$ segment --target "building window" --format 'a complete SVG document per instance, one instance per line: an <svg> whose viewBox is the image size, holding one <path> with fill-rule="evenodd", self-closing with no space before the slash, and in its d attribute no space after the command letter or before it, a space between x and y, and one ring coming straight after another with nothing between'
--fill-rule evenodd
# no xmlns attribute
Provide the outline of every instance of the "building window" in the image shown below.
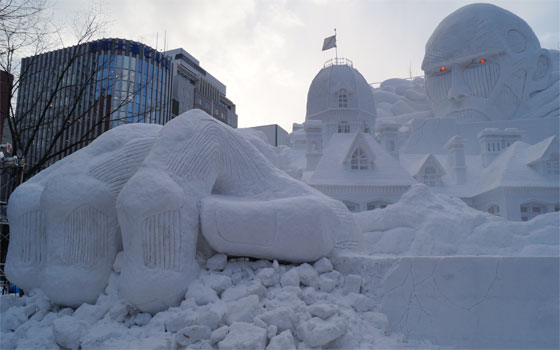
<svg viewBox="0 0 560 350"><path fill-rule="evenodd" d="M541 203L537 203L533 202L534 203L530 203L522 204L520 207L520 211L522 214L522 221L527 221L541 214L543 214L547 212L546 205Z"/></svg>
<svg viewBox="0 0 560 350"><path fill-rule="evenodd" d="M546 172L549 174L558 174L560 173L559 164L559 154L557 153L551 153L549 159L545 161Z"/></svg>
<svg viewBox="0 0 560 350"><path fill-rule="evenodd" d="M367 203L367 210L383 209L387 207L388 203L381 201L372 201Z"/></svg>
<svg viewBox="0 0 560 350"><path fill-rule="evenodd" d="M338 126L338 133L350 133L350 124L349 126L348 122L342 121L344 122L340 122Z"/></svg>
<svg viewBox="0 0 560 350"><path fill-rule="evenodd" d="M494 204L488 207L488 213L495 215L500 215L500 209L498 205Z"/></svg>
<svg viewBox="0 0 560 350"><path fill-rule="evenodd" d="M350 212L358 212L359 210L359 204L354 202L348 201L343 201L343 202L346 206Z"/></svg>
<svg viewBox="0 0 560 350"><path fill-rule="evenodd" d="M352 155L351 162L351 169L360 170L364 170L368 169L368 158L365 152L359 147L354 151Z"/></svg>
<svg viewBox="0 0 560 350"><path fill-rule="evenodd" d="M431 166L426 166L424 169L424 183L428 186L435 186L437 185L438 177L435 168Z"/></svg>
<svg viewBox="0 0 560 350"><path fill-rule="evenodd" d="M338 96L338 102L339 108L347 108L348 106L348 99L346 91L347 90L341 89Z"/></svg>

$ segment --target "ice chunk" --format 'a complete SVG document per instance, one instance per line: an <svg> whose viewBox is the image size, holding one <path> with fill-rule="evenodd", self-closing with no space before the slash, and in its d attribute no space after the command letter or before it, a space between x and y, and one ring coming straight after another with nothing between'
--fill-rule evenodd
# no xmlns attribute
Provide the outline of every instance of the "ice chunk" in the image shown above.
<svg viewBox="0 0 560 350"><path fill-rule="evenodd" d="M269 287L277 285L279 281L279 276L277 272L274 268L263 268L257 273L256 278L260 280L265 287Z"/></svg>
<svg viewBox="0 0 560 350"><path fill-rule="evenodd" d="M293 268L288 271L281 276L280 282L283 287L290 286L294 286L299 287L300 283L300 277L297 268Z"/></svg>
<svg viewBox="0 0 560 350"><path fill-rule="evenodd" d="M53 323L52 330L55 340L57 344L64 348L77 349L81 342L81 338L87 333L88 329L88 324L84 321L79 320L73 317L68 316L64 316L64 317L57 319Z"/></svg>
<svg viewBox="0 0 560 350"><path fill-rule="evenodd" d="M185 327L177 332L175 339L176 343L182 346L186 346L189 344L198 340L202 340L209 339L211 334L211 330L205 326L201 326L195 325L193 326Z"/></svg>
<svg viewBox="0 0 560 350"><path fill-rule="evenodd" d="M266 312L259 316L267 325L273 325L277 327L278 331L282 332L286 330L293 330L294 324L295 319L296 319L294 311L287 307L278 307L274 309Z"/></svg>
<svg viewBox="0 0 560 350"><path fill-rule="evenodd" d="M216 293L216 291L202 284L200 281L196 280L191 283L188 288L185 298L193 298L197 305L204 305L215 302L219 299Z"/></svg>
<svg viewBox="0 0 560 350"><path fill-rule="evenodd" d="M215 344L221 341L225 338L229 331L229 326L223 326L213 331L210 336L210 342L211 344Z"/></svg>
<svg viewBox="0 0 560 350"><path fill-rule="evenodd" d="M313 316L317 316L323 319L327 319L328 318L337 312L337 308L325 302L319 302L312 305L308 308L309 313Z"/></svg>
<svg viewBox="0 0 560 350"><path fill-rule="evenodd" d="M323 257L313 264L313 266L318 273L321 274L326 272L330 272L334 269L333 268L332 264L328 258L324 257Z"/></svg>
<svg viewBox="0 0 560 350"><path fill-rule="evenodd" d="M304 341L307 346L314 347L322 346L342 336L346 333L346 326L344 322L341 318L334 318L326 320L316 317L310 319L299 324L297 331L298 337Z"/></svg>
<svg viewBox="0 0 560 350"><path fill-rule="evenodd" d="M297 269L301 283L306 286L316 287L318 284L318 279L319 277L317 271L310 265L306 263L297 267Z"/></svg>
<svg viewBox="0 0 560 350"><path fill-rule="evenodd" d="M243 322L248 322L252 321L254 317L258 314L260 310L259 303L259 299L257 295L251 295L229 303L227 310L224 315L224 321L229 325L233 323L238 321Z"/></svg>
<svg viewBox="0 0 560 350"><path fill-rule="evenodd" d="M212 275L207 275L202 277L203 283L209 287L215 290L219 296L224 290L233 286L232 283L231 278L225 275L210 274Z"/></svg>
<svg viewBox="0 0 560 350"><path fill-rule="evenodd" d="M206 267L210 270L220 271L224 270L225 267L227 263L227 256L223 254L216 254L207 260L206 265Z"/></svg>
<svg viewBox="0 0 560 350"><path fill-rule="evenodd" d="M290 330L286 330L278 335L271 339L269 344L266 348L266 350L283 350L296 349L295 342L294 344L294 339Z"/></svg>
<svg viewBox="0 0 560 350"><path fill-rule="evenodd" d="M230 326L228 335L221 341L217 344L219 349L265 349L267 338L267 331L263 329L244 322L235 322Z"/></svg>

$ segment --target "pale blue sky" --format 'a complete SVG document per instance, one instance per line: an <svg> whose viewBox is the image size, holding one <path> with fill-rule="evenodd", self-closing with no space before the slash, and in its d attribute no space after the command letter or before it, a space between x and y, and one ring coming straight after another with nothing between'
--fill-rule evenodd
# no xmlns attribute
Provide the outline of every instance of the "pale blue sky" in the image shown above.
<svg viewBox="0 0 560 350"><path fill-rule="evenodd" d="M111 23L105 33L105 37L120 37L139 41L156 47L156 33L159 33L158 48L163 48L163 32L167 33L168 49L182 47L198 59L202 66L226 85L228 97L236 103L240 127L278 123L290 133L293 122L302 123L305 118L305 107L308 87L324 62L335 55L334 49L321 52L322 39L333 34L333 27L338 29L338 56L350 58L368 82L376 82L395 77L408 77L410 68L413 76L423 74L420 68L426 41L441 20L456 9L472 2L460 0L433 1L403 0L384 1L378 0L163 0L102 0L101 4ZM488 1L521 16L533 29L544 47L560 49L560 2L556 0L520 0L516 1ZM73 11L87 9L92 3L88 0L51 0L50 4L59 21L71 19Z"/></svg>

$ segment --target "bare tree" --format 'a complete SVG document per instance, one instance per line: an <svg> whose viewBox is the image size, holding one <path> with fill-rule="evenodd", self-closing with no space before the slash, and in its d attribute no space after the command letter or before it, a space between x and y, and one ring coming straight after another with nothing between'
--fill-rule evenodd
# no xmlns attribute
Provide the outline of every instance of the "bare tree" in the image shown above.
<svg viewBox="0 0 560 350"><path fill-rule="evenodd" d="M121 113L152 81L146 81L138 84L123 76L123 72L115 68L114 55L91 55L88 44L108 25L97 9L91 9L75 22L73 28L76 37L72 46L60 51L54 66L50 57L50 63L45 63L43 52L54 47L65 47L62 31L54 27L45 8L45 0L10 0L0 8L2 19L0 26L0 52L5 53L0 61L0 68L15 76L12 92L12 106L8 123L12 143L17 156L27 162L19 178L24 181L55 161L86 145L102 133L118 123L131 120L130 113ZM137 121L165 106L155 104L134 112ZM16 61L23 54L30 54L18 65ZM13 106L17 95L17 111Z"/></svg>

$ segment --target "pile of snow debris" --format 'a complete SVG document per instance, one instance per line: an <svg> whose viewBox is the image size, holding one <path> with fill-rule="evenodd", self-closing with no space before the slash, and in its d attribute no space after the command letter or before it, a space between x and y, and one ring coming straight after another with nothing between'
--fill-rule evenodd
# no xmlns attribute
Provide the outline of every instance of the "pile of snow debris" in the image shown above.
<svg viewBox="0 0 560 350"><path fill-rule="evenodd" d="M411 256L495 255L500 256L560 256L560 213L556 212L540 215L527 222L515 222L471 208L460 199L434 193L424 184L415 184L398 202L381 209L353 214L354 218L362 229L366 242L363 246L367 253L378 256L386 255Z"/></svg>
<svg viewBox="0 0 560 350"><path fill-rule="evenodd" d="M387 317L376 310L376 301L361 293L362 279L357 275L342 276L325 257L313 264L285 265L263 260L253 261L243 258L228 260L225 255L216 255L208 260L198 279L191 284L181 305L153 315L142 313L118 297L116 286L118 272L114 272L105 293L99 297L95 305L84 304L75 310L54 305L38 289L23 297L1 296L1 349L65 348L156 349L178 348L207 349L285 349L331 348L352 349L363 348L372 349L434 347L426 342L405 342L400 334L389 334Z"/></svg>

